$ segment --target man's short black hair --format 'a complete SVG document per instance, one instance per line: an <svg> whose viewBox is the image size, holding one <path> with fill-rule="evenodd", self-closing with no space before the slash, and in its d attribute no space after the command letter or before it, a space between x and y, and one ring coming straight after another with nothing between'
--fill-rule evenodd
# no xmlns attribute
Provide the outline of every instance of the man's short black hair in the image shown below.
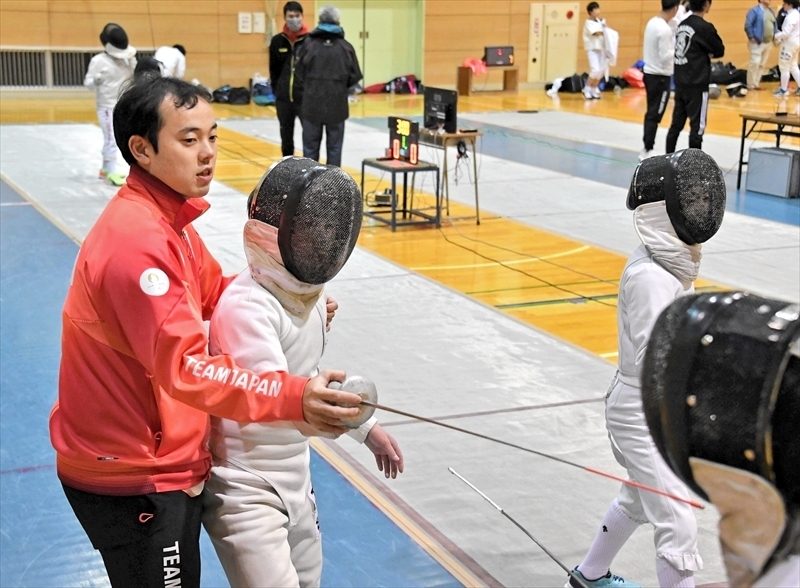
<svg viewBox="0 0 800 588"><path fill-rule="evenodd" d="M681 0L661 0L662 11L667 12L675 8L679 5Z"/></svg>
<svg viewBox="0 0 800 588"><path fill-rule="evenodd" d="M800 7L800 0L784 0L784 3L791 5L792 7L796 9Z"/></svg>
<svg viewBox="0 0 800 588"><path fill-rule="evenodd" d="M133 136L140 136L147 139L158 153L158 134L163 125L160 110L160 106L166 97L171 97L176 107L194 108L200 99L211 103L211 95L206 89L173 77L156 77L152 75L146 75L134 79L130 85L124 90L113 112L113 121L115 140L126 162L131 165L137 163L128 146L129 139Z"/></svg>
<svg viewBox="0 0 800 588"><path fill-rule="evenodd" d="M591 14L591 12L600 7L599 3L593 1L588 4L586 9L588 14Z"/></svg>
<svg viewBox="0 0 800 588"><path fill-rule="evenodd" d="M172 46L177 50L182 53L182 55L186 56L186 50L184 46L180 44L176 44Z"/></svg>
<svg viewBox="0 0 800 588"><path fill-rule="evenodd" d="M299 2L293 1L288 1L284 6L283 11L284 17L288 11L297 12L303 14L303 10L302 6Z"/></svg>
<svg viewBox="0 0 800 588"><path fill-rule="evenodd" d="M703 12L705 8L706 3L711 4L711 0L689 0L689 7L690 11L695 12Z"/></svg>

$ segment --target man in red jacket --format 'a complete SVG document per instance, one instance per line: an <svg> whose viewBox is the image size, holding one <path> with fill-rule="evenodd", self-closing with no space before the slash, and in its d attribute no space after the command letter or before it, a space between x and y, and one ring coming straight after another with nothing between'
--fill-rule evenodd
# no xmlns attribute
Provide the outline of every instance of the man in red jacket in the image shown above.
<svg viewBox="0 0 800 588"><path fill-rule="evenodd" d="M62 352L58 398L50 417L51 441L57 452L57 471L70 504L95 548L101 552L112 586L199 586L200 493L210 469L208 414L239 421L266 422L277 420L305 421L319 429L339 434L346 430L340 419L357 414L357 409L332 405L360 403L359 396L326 388L331 380L344 380L344 372L326 371L311 379L280 372L255 373L237 366L229 356L210 356L203 321L209 319L222 292L229 282L190 223L210 207L203 198L211 186L217 151L217 127L206 91L178 79L143 77L123 93L114 111L115 140L131 169L127 183L108 204L80 248L62 316Z"/></svg>

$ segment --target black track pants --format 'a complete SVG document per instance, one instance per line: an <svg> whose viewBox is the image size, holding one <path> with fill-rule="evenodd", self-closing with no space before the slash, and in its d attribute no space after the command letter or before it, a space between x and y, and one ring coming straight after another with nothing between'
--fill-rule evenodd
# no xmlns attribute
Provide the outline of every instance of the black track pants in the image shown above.
<svg viewBox="0 0 800 588"><path fill-rule="evenodd" d="M644 135L643 140L645 150L650 151L654 149L656 135L658 126L662 119L670 96L670 77L661 75L651 74L644 73L644 78L647 100L647 111L644 118Z"/></svg>
<svg viewBox="0 0 800 588"><path fill-rule="evenodd" d="M674 98L674 108L672 122L667 135L666 148L666 153L673 153L676 148L678 137L684 126L687 118L690 120L689 148L702 149L702 137L706 126L708 105L708 87L704 87L676 88Z"/></svg>
<svg viewBox="0 0 800 588"><path fill-rule="evenodd" d="M110 496L93 494L63 486L67 499L95 549L100 552L113 588L198 588L200 584L200 558L199 541L202 512L202 501L200 497L191 497L183 491L164 492L137 496Z"/></svg>

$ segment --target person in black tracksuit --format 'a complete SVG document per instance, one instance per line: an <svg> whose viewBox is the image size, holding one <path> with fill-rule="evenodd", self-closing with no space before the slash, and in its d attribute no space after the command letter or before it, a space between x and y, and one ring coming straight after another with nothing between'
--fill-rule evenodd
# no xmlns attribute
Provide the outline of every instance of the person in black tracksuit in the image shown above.
<svg viewBox="0 0 800 588"><path fill-rule="evenodd" d="M298 2L290 1L285 4L283 11L285 23L282 32L272 37L269 50L270 61L269 65L270 75L280 129L282 156L294 155L294 136L295 118L300 116L299 101L294 98L294 73L297 53L309 30L303 22L303 8Z"/></svg>
<svg viewBox="0 0 800 588"><path fill-rule="evenodd" d="M666 154L675 152L678 137L683 128L688 117L690 122L689 148L702 149L702 137L705 129L708 104L708 92L711 70L711 58L721 58L724 54L724 45L714 26L703 19L710 9L711 0L690 0L691 15L681 22L676 31L675 66L674 80L675 84L674 107L672 121L667 135Z"/></svg>
<svg viewBox="0 0 800 588"><path fill-rule="evenodd" d="M340 11L332 6L326 6L319 10L319 26L310 32L297 56L295 74L295 100L300 100L300 115L303 128L303 156L319 161L320 147L324 128L326 136L326 161L328 165L341 166L345 121L349 116L348 89L362 79L362 75L354 47L344 39L344 32L339 23Z"/></svg>

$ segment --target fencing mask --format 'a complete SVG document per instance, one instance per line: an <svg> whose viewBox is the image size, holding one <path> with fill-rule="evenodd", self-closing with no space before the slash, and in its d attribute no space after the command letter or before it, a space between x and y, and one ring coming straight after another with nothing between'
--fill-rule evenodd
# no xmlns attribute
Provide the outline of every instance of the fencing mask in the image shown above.
<svg viewBox="0 0 800 588"><path fill-rule="evenodd" d="M704 243L716 233L722 223L726 200L726 189L723 175L715 160L699 149L688 149L671 154L647 158L636 167L627 198L627 206L631 211L644 204L665 201L668 215L678 237L688 245Z"/></svg>
<svg viewBox="0 0 800 588"><path fill-rule="evenodd" d="M121 26L115 23L107 23L101 32L100 36L100 40L108 54L115 58L126 59L133 57L136 53L136 49L130 45L127 34Z"/></svg>
<svg viewBox="0 0 800 588"><path fill-rule="evenodd" d="M338 167L322 165L311 159L287 156L277 162L264 174L248 200L248 217L278 228L278 244L285 268L299 281L308 284L321 285L331 280L342 268L354 249L361 227L363 205L360 190L352 178Z"/></svg>
<svg viewBox="0 0 800 588"><path fill-rule="evenodd" d="M659 316L649 340L642 371L641 388L645 415L654 442L671 469L695 492L714 503L721 515L719 530L725 563L731 586L751 586L767 568L800 553L800 436L797 432L800 419L800 305L730 291L680 297Z"/></svg>

